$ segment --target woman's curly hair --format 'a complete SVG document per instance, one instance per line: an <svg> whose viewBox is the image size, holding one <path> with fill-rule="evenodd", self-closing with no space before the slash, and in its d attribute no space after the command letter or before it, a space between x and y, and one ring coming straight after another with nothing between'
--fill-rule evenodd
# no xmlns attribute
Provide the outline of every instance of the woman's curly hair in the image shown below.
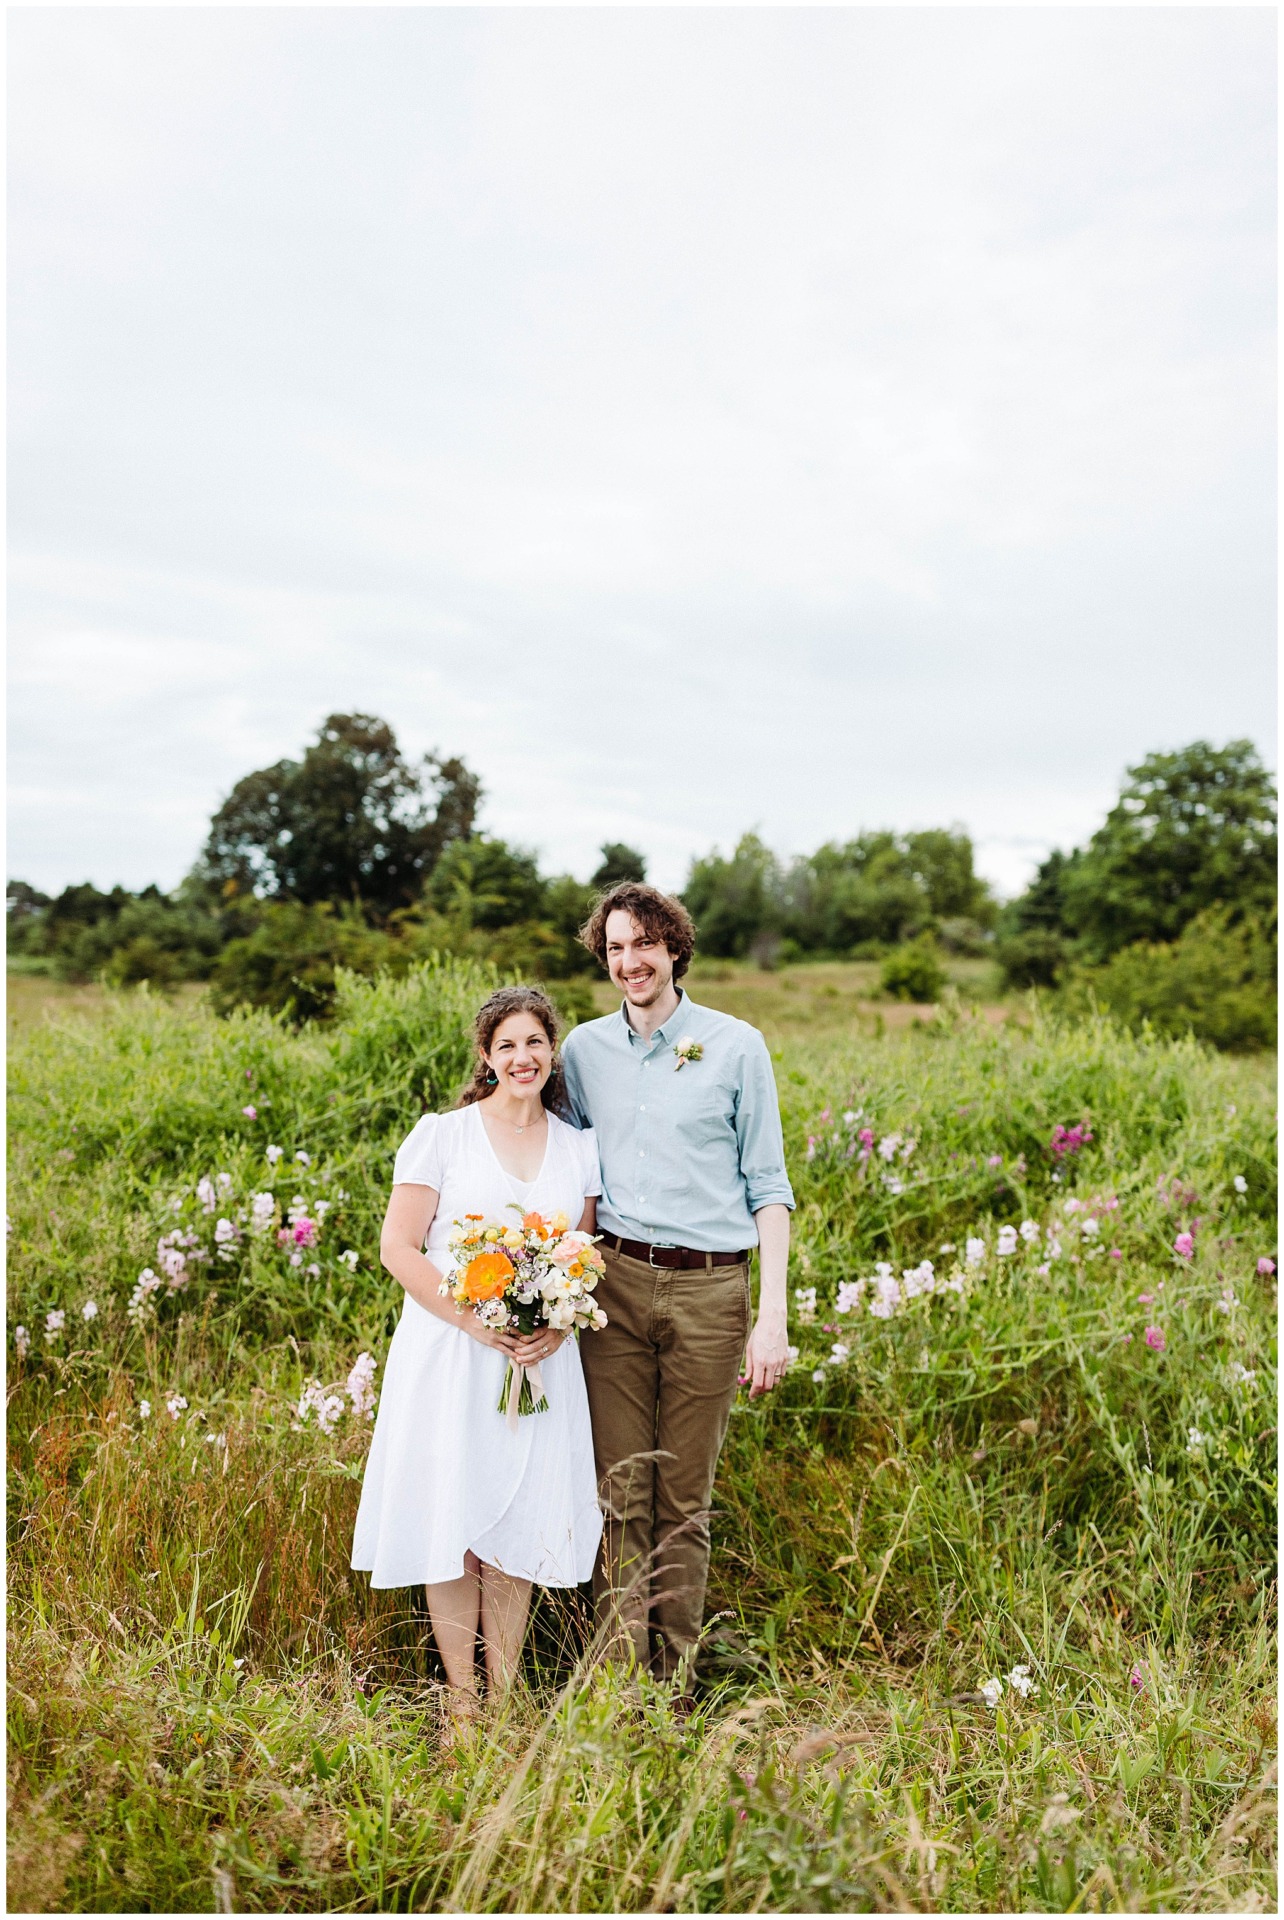
<svg viewBox="0 0 1284 1920"><path fill-rule="evenodd" d="M645 883L628 881L613 888L598 900L589 919L580 931L579 938L602 966L606 967L606 924L610 913L618 910L628 913L652 940L664 945L674 960L673 975L675 983L685 974L695 950L695 928L690 916L680 901Z"/></svg>
<svg viewBox="0 0 1284 1920"><path fill-rule="evenodd" d="M554 1053L552 1070L541 1091L541 1099L545 1108L564 1118L570 1113L561 1064L556 1052L560 1029L556 1009L547 995L537 987L516 985L499 988L488 997L474 1017L473 1032L477 1053L472 1078L459 1095L458 1106L463 1107L487 1098L495 1089L485 1057L499 1026L513 1014L528 1013L538 1019L547 1035Z"/></svg>

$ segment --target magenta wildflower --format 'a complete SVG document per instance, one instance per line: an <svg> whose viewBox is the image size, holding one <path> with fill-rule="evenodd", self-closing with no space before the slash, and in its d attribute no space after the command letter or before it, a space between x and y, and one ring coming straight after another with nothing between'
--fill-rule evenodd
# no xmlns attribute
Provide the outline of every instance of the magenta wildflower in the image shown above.
<svg viewBox="0 0 1284 1920"><path fill-rule="evenodd" d="M1259 1275L1270 1277L1276 1270L1275 1262L1269 1257L1264 1256L1258 1259L1256 1269Z"/></svg>
<svg viewBox="0 0 1284 1920"><path fill-rule="evenodd" d="M1144 1687L1145 1677L1140 1664L1133 1664L1129 1678L1130 1685L1133 1689L1139 1691Z"/></svg>
<svg viewBox="0 0 1284 1920"><path fill-rule="evenodd" d="M1188 1258L1193 1254L1194 1246L1194 1235L1189 1232L1183 1232L1176 1237L1173 1244L1173 1251L1183 1258Z"/></svg>
<svg viewBox="0 0 1284 1920"><path fill-rule="evenodd" d="M248 1105L242 1108L242 1114L250 1120L256 1120L258 1116L256 1107L252 1105Z"/></svg>
<svg viewBox="0 0 1284 1920"><path fill-rule="evenodd" d="M1166 1338L1162 1329L1157 1326L1148 1326L1145 1330L1145 1340L1147 1347L1154 1351L1164 1351L1166 1347Z"/></svg>
<svg viewBox="0 0 1284 1920"><path fill-rule="evenodd" d="M1050 1143L1051 1151L1060 1158L1077 1153L1094 1138L1085 1122L1067 1128L1059 1124L1054 1127Z"/></svg>
<svg viewBox="0 0 1284 1920"><path fill-rule="evenodd" d="M1137 1296L1139 1304L1149 1304L1153 1303L1154 1297L1153 1293L1142 1293Z"/></svg>
<svg viewBox="0 0 1284 1920"><path fill-rule="evenodd" d="M1109 1253L1109 1257L1116 1260L1122 1259L1123 1255L1121 1249L1116 1248L1112 1248Z"/></svg>

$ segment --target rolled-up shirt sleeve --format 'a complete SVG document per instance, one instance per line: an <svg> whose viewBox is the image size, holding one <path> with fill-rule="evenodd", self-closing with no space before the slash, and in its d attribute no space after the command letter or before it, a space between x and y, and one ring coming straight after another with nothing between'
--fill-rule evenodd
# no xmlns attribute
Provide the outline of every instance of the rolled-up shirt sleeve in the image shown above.
<svg viewBox="0 0 1284 1920"><path fill-rule="evenodd" d="M759 1037L746 1048L735 1122L747 1203L751 1214L769 1204L783 1204L793 1210L796 1201L786 1170L778 1098L771 1061L765 1042Z"/></svg>

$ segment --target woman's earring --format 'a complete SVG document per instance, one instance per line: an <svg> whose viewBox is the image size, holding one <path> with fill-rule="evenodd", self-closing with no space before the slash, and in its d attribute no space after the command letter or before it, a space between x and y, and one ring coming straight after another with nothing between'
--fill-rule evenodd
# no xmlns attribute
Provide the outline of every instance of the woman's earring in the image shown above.
<svg viewBox="0 0 1284 1920"><path fill-rule="evenodd" d="M497 1085L497 1076L492 1070L488 1072L485 1084L492 1086Z"/></svg>

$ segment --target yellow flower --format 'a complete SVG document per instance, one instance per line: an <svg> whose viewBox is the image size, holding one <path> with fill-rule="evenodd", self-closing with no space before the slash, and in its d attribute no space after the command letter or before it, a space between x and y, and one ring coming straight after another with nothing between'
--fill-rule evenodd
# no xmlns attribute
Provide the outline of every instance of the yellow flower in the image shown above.
<svg viewBox="0 0 1284 1920"><path fill-rule="evenodd" d="M550 1217L548 1224L551 1230L555 1235L559 1235L567 1231L569 1227L569 1220L565 1213L559 1211Z"/></svg>

